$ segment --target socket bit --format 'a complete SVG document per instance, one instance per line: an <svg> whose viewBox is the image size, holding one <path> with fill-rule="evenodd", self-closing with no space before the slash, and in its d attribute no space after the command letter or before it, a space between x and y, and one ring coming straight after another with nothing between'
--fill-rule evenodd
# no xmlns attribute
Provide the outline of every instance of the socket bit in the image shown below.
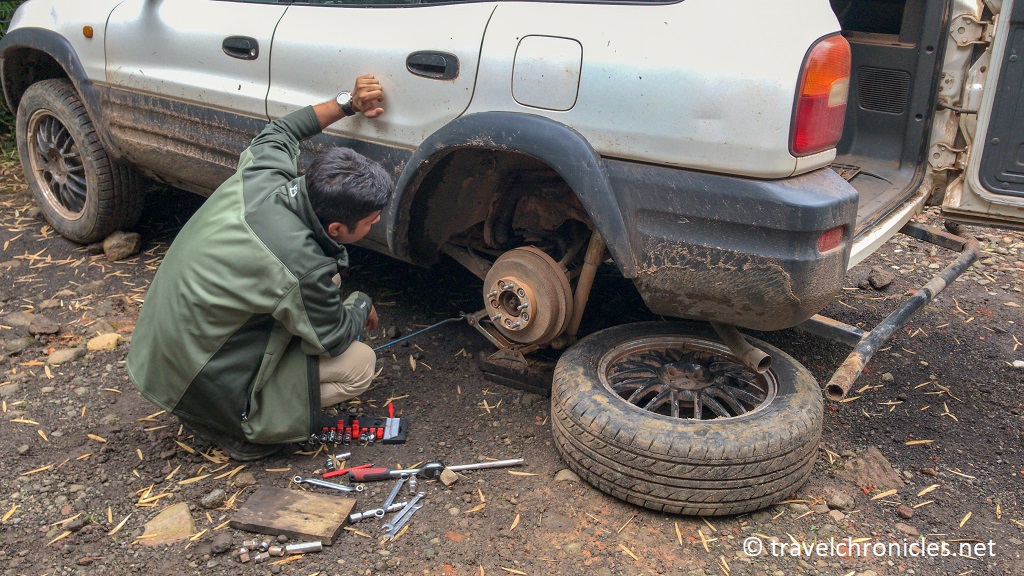
<svg viewBox="0 0 1024 576"><path fill-rule="evenodd" d="M315 541L311 542L307 542L285 545L285 554L302 554L312 552L318 552L322 551L322 541Z"/></svg>

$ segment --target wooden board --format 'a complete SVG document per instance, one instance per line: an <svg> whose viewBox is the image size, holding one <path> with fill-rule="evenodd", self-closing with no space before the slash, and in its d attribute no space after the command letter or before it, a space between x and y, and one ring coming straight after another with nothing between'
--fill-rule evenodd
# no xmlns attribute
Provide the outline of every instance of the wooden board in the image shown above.
<svg viewBox="0 0 1024 576"><path fill-rule="evenodd" d="M325 494L272 487L262 487L255 492L236 513L229 525L233 528L271 535L283 534L294 540L320 540L325 545L332 545L344 526L356 503L355 499L333 494Z"/></svg>

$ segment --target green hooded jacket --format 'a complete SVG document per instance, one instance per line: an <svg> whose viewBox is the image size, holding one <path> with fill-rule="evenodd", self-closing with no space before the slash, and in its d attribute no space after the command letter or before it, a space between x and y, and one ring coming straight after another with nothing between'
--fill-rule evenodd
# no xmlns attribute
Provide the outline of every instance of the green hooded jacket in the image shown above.
<svg viewBox="0 0 1024 576"><path fill-rule="evenodd" d="M339 356L360 334L373 303L359 291L344 299L331 279L348 264L347 251L326 234L310 206L304 178L296 176L300 141L322 131L311 106L271 122L241 155L237 171L207 199L176 237L150 285L132 339L127 361L128 375L141 394L168 412L200 423L238 439L264 444L303 441L320 428L319 355Z"/></svg>

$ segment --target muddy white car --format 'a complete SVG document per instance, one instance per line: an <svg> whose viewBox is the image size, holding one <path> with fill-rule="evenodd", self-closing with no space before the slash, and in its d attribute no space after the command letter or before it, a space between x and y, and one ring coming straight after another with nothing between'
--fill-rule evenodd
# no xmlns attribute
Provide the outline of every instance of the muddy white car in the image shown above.
<svg viewBox="0 0 1024 576"><path fill-rule="evenodd" d="M813 469L822 423L822 388L801 364L777 348L740 334L737 329L776 330L798 326L838 338L856 348L825 388L831 397L843 396L871 355L898 325L973 262L978 244L969 237L906 223L926 204L939 204L949 219L1017 226L1024 219L1023 108L1018 107L1024 75L1019 35L1024 25L1024 1L917 0L449 1L312 0L30 0L19 9L0 45L3 94L17 117L17 143L28 181L46 219L67 238L87 244L136 223L146 178L207 195L234 170L238 154L269 119L332 96L360 73L375 73L387 93L387 113L381 120L349 119L308 143L307 153L328 145L346 145L378 161L396 176L397 190L365 246L412 263L429 265L447 253L481 278L482 310L468 319L499 348L494 361L524 367L538 348L564 349L551 389L554 439L569 465L599 489L637 504L664 511L708 515L741 513L777 502L802 484ZM956 251L955 262L870 333L817 315L840 292L845 272L900 231ZM597 268L608 263L633 282L651 312L692 321L621 325L576 340Z"/></svg>

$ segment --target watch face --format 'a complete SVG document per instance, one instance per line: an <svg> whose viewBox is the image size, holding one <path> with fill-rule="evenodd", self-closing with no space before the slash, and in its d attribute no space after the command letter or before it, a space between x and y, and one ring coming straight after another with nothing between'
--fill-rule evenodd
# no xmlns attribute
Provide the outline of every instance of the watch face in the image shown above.
<svg viewBox="0 0 1024 576"><path fill-rule="evenodd" d="M342 92L337 96L337 100L338 104L344 107L350 104L352 100L350 93Z"/></svg>

